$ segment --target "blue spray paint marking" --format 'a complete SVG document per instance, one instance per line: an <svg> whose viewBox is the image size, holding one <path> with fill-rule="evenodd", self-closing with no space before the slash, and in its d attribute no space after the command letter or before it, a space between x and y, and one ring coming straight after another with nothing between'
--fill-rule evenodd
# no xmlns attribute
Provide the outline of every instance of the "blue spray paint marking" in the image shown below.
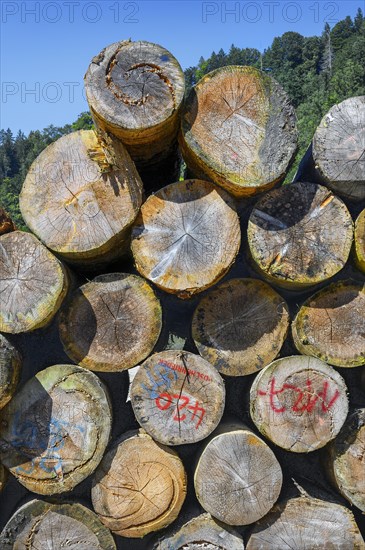
<svg viewBox="0 0 365 550"><path fill-rule="evenodd" d="M150 395L152 399L156 399L160 394L162 390L159 388L163 387L165 391L171 388L172 382L177 380L178 376L176 372L172 370L167 366L162 363L157 363L152 367L153 375L150 370L146 370L146 373L152 384L152 388L148 387L144 384L140 384ZM173 374L174 380L171 379L171 373Z"/></svg>

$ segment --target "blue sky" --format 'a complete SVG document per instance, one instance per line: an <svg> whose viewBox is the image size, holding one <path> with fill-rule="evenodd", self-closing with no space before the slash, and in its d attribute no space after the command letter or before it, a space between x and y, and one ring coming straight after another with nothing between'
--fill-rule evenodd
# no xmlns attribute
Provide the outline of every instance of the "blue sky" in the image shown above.
<svg viewBox="0 0 365 550"><path fill-rule="evenodd" d="M364 0L329 1L325 0L283 0L205 1L105 0L91 1L85 0L23 1L1 0L1 7L1 128L11 128L15 134L20 128L26 133L33 129L42 129L51 124L58 126L75 121L79 113L87 109L83 91L83 76L92 57L108 44L127 38L156 42L168 49L176 56L184 69L197 63L201 55L207 59L213 50L217 52L222 47L226 52L232 43L239 47L254 47L262 51L270 45L274 37L290 30L308 36L321 34L326 20L332 26L347 15L354 17L359 6L365 11Z"/></svg>

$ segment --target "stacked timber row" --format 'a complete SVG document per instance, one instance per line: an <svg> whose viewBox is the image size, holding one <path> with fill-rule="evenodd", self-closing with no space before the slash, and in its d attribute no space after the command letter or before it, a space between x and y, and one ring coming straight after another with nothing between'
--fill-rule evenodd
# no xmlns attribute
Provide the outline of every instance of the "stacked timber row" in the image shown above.
<svg viewBox="0 0 365 550"><path fill-rule="evenodd" d="M313 151L319 177L278 187L285 178L297 147L296 115L285 92L271 77L251 67L224 67L204 77L184 99L184 77L178 62L165 48L145 42L122 41L108 47L92 60L85 77L86 92L95 124L95 130L73 132L48 147L33 163L20 194L20 208L31 233L17 230L6 214L0 211L0 341L0 470L1 548L63 548L112 550L123 548L166 550L319 548L364 549L365 484L364 420L365 402L365 227L363 132L364 98L353 98L331 109L314 136ZM190 175L184 180L171 175L178 164L177 137ZM325 490L320 496L309 493L312 486Z"/></svg>

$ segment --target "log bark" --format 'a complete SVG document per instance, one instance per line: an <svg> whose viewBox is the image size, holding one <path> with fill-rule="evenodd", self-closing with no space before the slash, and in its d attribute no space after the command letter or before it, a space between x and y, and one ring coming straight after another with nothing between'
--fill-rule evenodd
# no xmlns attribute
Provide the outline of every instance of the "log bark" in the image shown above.
<svg viewBox="0 0 365 550"><path fill-rule="evenodd" d="M327 448L326 466L331 480L342 495L353 505L365 513L365 408L352 411L339 434L330 444Z"/></svg>
<svg viewBox="0 0 365 550"><path fill-rule="evenodd" d="M0 236L0 265L1 269L0 282L1 305L0 312L0 331L8 333L18 333L30 331L46 326L52 319L60 307L69 287L69 279L65 268L57 258L30 233L16 231Z"/></svg>
<svg viewBox="0 0 365 550"><path fill-rule="evenodd" d="M174 535L161 538L154 547L154 550L244 550L244 543L242 537L230 527L225 525L211 517L210 514L202 514L185 523Z"/></svg>
<svg viewBox="0 0 365 550"><path fill-rule="evenodd" d="M315 166L326 185L335 192L349 199L360 201L365 199L365 154L364 150L365 132L365 96L359 96L350 98L332 107L323 118L314 135L313 142L313 157Z"/></svg>
<svg viewBox="0 0 365 550"><path fill-rule="evenodd" d="M202 507L213 516L219 520L229 525L245 525L253 523L265 515L272 507L279 496L282 484L282 473L280 465L271 449L258 437L251 430L240 424L221 424L217 431L209 438L199 456L194 476L194 483L196 495Z"/></svg>
<svg viewBox="0 0 365 550"><path fill-rule="evenodd" d="M231 376L242 376L256 372L275 359L281 348L287 334L289 325L289 313L286 301L267 284L261 281L253 279L233 279L221 284L204 296L195 310L192 322L192 335L200 354L208 361L215 366L220 373Z"/></svg>
<svg viewBox="0 0 365 550"><path fill-rule="evenodd" d="M6 483L7 477L7 472L3 465L0 462L0 492L2 491Z"/></svg>
<svg viewBox="0 0 365 550"><path fill-rule="evenodd" d="M79 365L94 371L104 371L117 372L133 367L146 358L152 351L158 339L162 324L162 312L160 304L149 284L140 277L131 274L113 273L98 276L89 282L77 289L67 306L61 313L59 327L61 340L68 356Z"/></svg>
<svg viewBox="0 0 365 550"><path fill-rule="evenodd" d="M131 388L131 402L137 421L155 440L168 445L178 445L197 442L205 438L216 428L223 414L225 398L225 392L223 380L215 368L199 356L189 352L169 350L154 354L143 363L134 378Z"/></svg>
<svg viewBox="0 0 365 550"><path fill-rule="evenodd" d="M167 292L176 294L182 298L186 298L211 286L221 279L229 269L238 252L240 244L240 233L239 220L233 202L229 195L212 184L201 180L185 180L169 185L148 198L142 207L132 232L132 249L137 269L142 275Z"/></svg>
<svg viewBox="0 0 365 550"><path fill-rule="evenodd" d="M47 147L34 161L26 178L20 196L20 208L24 219L29 228L52 250L70 263L89 265L108 262L124 254L128 248L131 226L135 219L142 201L142 183L135 167L128 153L120 142L106 133L102 139L92 130L81 130L64 136Z"/></svg>
<svg viewBox="0 0 365 550"><path fill-rule="evenodd" d="M261 371L253 382L250 393L250 411L252 420L263 435L281 448L298 453L307 453L318 449L324 446L338 434L345 421L348 411L347 389L344 381L340 375L331 367L317 358L300 356L291 356L276 360Z"/></svg>
<svg viewBox="0 0 365 550"><path fill-rule="evenodd" d="M357 267L365 274L365 208L359 215L357 219L355 224L354 239L354 245L355 259Z"/></svg>
<svg viewBox="0 0 365 550"><path fill-rule="evenodd" d="M283 288L298 289L322 282L332 277L343 268L349 256L353 238L353 226L351 217L344 203L323 186L310 183L297 182L270 192L257 202L250 216L248 226L248 238L250 254L255 267L264 278Z"/></svg>
<svg viewBox="0 0 365 550"><path fill-rule="evenodd" d="M295 346L300 353L317 357L330 364L341 367L356 367L365 364L365 284L348 281L341 281L332 284L314 294L303 303L292 324L292 333Z"/></svg>
<svg viewBox="0 0 365 550"><path fill-rule="evenodd" d="M0 207L0 235L2 235L16 230L17 229L14 223L9 215L4 209Z"/></svg>
<svg viewBox="0 0 365 550"><path fill-rule="evenodd" d="M10 400L13 396L20 378L22 363L22 359L20 354L7 338L0 334L0 409L2 409Z"/></svg>
<svg viewBox="0 0 365 550"><path fill-rule="evenodd" d="M0 426L0 458L4 464L23 486L38 494L50 495L71 490L95 470L102 457L109 439L111 424L111 412L107 394L99 379L93 373L74 365L54 365L38 373L25 384L2 411L2 422Z"/></svg>
<svg viewBox="0 0 365 550"><path fill-rule="evenodd" d="M190 92L183 110L180 143L185 162L194 175L203 179L208 179L220 185L237 197L252 195L271 188L284 179L297 148L297 135L295 111L283 89L273 78L253 67L241 66L226 66L218 69L204 76Z"/></svg>
<svg viewBox="0 0 365 550"><path fill-rule="evenodd" d="M296 498L292 498L277 504L265 518L259 520L253 529L246 546L246 550L256 550L270 548L270 550L287 550L291 549L310 550L328 548L361 550L365 548L364 542L354 518L351 512L343 506L313 498L303 496Z"/></svg>
<svg viewBox="0 0 365 550"><path fill-rule="evenodd" d="M32 500L19 508L11 518L0 535L0 545L3 550L23 550L50 549L54 550L64 548L71 550L116 550L116 546L110 531L103 526L96 515L86 507L76 502L59 504L54 504L38 500Z"/></svg>
<svg viewBox="0 0 365 550"><path fill-rule="evenodd" d="M129 432L120 438L104 457L93 479L92 496L93 506L102 522L117 535L133 538L140 538L151 532L164 528L175 520L178 515L186 495L186 475L182 462L176 453L170 449L157 443L141 429L139 432Z"/></svg>
<svg viewBox="0 0 365 550"><path fill-rule="evenodd" d="M86 94L92 116L97 127L109 131L123 142L139 168L154 164L169 154L174 146L178 129L180 111L185 89L185 81L183 72L178 62L170 52L158 45L143 41L134 42L127 40L112 44L104 49L92 59L84 79Z"/></svg>

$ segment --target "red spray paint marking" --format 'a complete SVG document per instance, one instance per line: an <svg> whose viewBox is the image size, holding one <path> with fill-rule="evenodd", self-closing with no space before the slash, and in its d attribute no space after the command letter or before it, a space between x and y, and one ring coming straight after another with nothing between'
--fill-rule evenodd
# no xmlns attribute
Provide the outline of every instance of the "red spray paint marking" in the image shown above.
<svg viewBox="0 0 365 550"><path fill-rule="evenodd" d="M171 395L165 392L160 394L155 400L156 402L156 406L161 410L167 410L171 406L174 399L178 400L177 401L176 406L176 412L173 417L173 420L181 422L185 420L187 417L186 413L180 414L181 411L186 408L189 410L193 411L191 418L192 421L196 416L199 419L195 427L197 429L201 423L205 414L206 410L202 407L200 407L198 401L195 401L195 405L187 405L191 402L189 396L176 394ZM197 415L201 412L200 416Z"/></svg>
<svg viewBox="0 0 365 550"><path fill-rule="evenodd" d="M312 381L308 379L306 382L306 388L303 390L297 386L284 383L281 389L275 390L275 377L271 378L269 394L270 396L270 406L273 411L277 413L282 413L287 410L285 406L278 408L274 402L274 397L287 390L295 391L298 395L297 399L291 409L294 412L301 412L303 411L312 412L319 399L321 399L321 407L323 412L327 412L333 405L340 395L339 391L336 389L335 393L327 404L329 383L327 380L323 382L323 389L315 395L313 395ZM259 389L258 395L264 396L268 393Z"/></svg>

